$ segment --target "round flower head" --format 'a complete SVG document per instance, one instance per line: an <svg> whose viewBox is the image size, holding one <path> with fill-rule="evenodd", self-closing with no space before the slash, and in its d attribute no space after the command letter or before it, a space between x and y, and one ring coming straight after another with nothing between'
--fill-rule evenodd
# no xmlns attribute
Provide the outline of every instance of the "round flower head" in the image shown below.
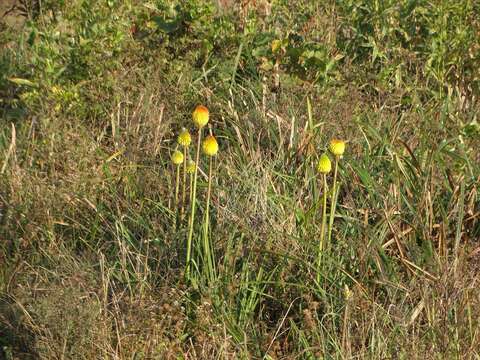
<svg viewBox="0 0 480 360"><path fill-rule="evenodd" d="M202 148L204 153L209 156L213 156L217 154L218 150L218 144L214 136L210 135L208 136L207 136L203 142Z"/></svg>
<svg viewBox="0 0 480 360"><path fill-rule="evenodd" d="M325 174L330 172L332 167L330 159L327 154L323 153L320 158L317 166L317 170L321 173Z"/></svg>
<svg viewBox="0 0 480 360"><path fill-rule="evenodd" d="M202 105L198 105L195 109L192 115L194 124L199 128L203 128L208 122L209 120L209 111L206 107Z"/></svg>
<svg viewBox="0 0 480 360"><path fill-rule="evenodd" d="M337 139L333 139L330 141L329 148L330 152L334 155L337 156L342 156L345 150L345 142L342 140Z"/></svg>
<svg viewBox="0 0 480 360"><path fill-rule="evenodd" d="M190 145L191 141L191 136L189 132L184 128L183 128L177 139L177 142L182 146L187 147Z"/></svg>
<svg viewBox="0 0 480 360"><path fill-rule="evenodd" d="M181 151L176 150L172 153L171 157L172 163L176 165L180 165L183 161L184 156L183 155Z"/></svg>
<svg viewBox="0 0 480 360"><path fill-rule="evenodd" d="M187 173L193 173L195 170L196 165L194 161L193 160L189 160L187 163L186 169Z"/></svg>

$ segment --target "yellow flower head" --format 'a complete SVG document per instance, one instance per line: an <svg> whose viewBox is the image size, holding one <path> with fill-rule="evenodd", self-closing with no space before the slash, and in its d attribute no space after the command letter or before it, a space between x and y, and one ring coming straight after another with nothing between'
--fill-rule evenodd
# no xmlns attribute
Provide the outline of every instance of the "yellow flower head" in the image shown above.
<svg viewBox="0 0 480 360"><path fill-rule="evenodd" d="M214 136L210 135L208 136L207 136L203 142L202 146L203 150L204 153L209 156L213 156L217 154L218 150L218 144Z"/></svg>
<svg viewBox="0 0 480 360"><path fill-rule="evenodd" d="M333 139L330 141L329 148L330 152L334 155L337 156L342 156L345 150L345 142L342 140L337 139Z"/></svg>
<svg viewBox="0 0 480 360"><path fill-rule="evenodd" d="M193 160L189 160L187 163L186 169L187 173L193 173L195 171L196 165L194 161Z"/></svg>
<svg viewBox="0 0 480 360"><path fill-rule="evenodd" d="M191 136L189 132L184 128L183 128L177 139L177 142L182 146L187 147L190 145L191 141Z"/></svg>
<svg viewBox="0 0 480 360"><path fill-rule="evenodd" d="M326 153L323 153L320 158L317 166L317 170L321 173L326 174L330 172L332 167L330 159Z"/></svg>
<svg viewBox="0 0 480 360"><path fill-rule="evenodd" d="M176 150L172 153L171 157L171 161L172 159L173 164L178 165L182 163L184 158L184 157L181 151Z"/></svg>
<svg viewBox="0 0 480 360"><path fill-rule="evenodd" d="M202 128L208 123L209 119L209 111L206 107L202 105L198 105L195 109L192 115L194 124L199 128Z"/></svg>

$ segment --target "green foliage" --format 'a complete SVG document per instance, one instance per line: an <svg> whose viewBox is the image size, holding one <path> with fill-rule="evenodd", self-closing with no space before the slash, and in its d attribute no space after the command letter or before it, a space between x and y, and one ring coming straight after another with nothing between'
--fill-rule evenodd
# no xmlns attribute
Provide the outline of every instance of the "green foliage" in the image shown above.
<svg viewBox="0 0 480 360"><path fill-rule="evenodd" d="M386 84L392 83L397 86L407 72L417 73L428 80L432 80L436 90L443 94L448 87L461 86L466 92L479 91L480 80L476 71L480 63L477 34L480 25L476 19L480 14L480 9L476 3L468 0L452 2L447 0L434 2L410 0L400 1L348 1L338 0L337 4L343 21L338 42L339 47L356 61L368 64L368 68L380 73Z"/></svg>
<svg viewBox="0 0 480 360"><path fill-rule="evenodd" d="M260 68L265 71L270 71L274 70L275 66L279 66L288 73L297 76L301 79L316 82L327 82L331 77L335 79L335 68L338 61L342 59L343 55L330 56L328 49L325 45L315 42L306 40L302 36L295 33L289 33L282 39L275 38L273 34L261 34L253 40L253 46L255 46L253 54L261 64Z"/></svg>
<svg viewBox="0 0 480 360"><path fill-rule="evenodd" d="M123 60L122 54L129 46L128 36L129 20L122 13L122 7L117 8L117 14L112 17L113 3L100 3L96 1L81 1L66 9L60 2L42 3L42 10L55 15L51 17L45 17L40 21L28 21L25 27L21 45L15 56L18 63L14 77L23 81L22 88L15 101L21 100L22 104L33 112L52 107L56 110L64 108L83 117L90 115L92 110L86 98L91 92L92 86L99 88L99 92L113 92L109 79L120 67ZM97 109L104 113L106 109ZM45 98L45 94L51 95ZM7 52L7 56L12 56Z"/></svg>

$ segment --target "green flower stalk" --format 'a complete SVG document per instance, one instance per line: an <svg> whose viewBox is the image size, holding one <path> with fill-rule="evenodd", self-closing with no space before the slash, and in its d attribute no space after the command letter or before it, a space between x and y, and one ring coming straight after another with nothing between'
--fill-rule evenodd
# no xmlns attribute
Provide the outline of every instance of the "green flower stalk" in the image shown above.
<svg viewBox="0 0 480 360"><path fill-rule="evenodd" d="M331 196L331 202L329 222L328 231L328 244L330 244L332 235L334 219L335 217L339 186L337 188L337 182L338 164L341 157L342 157L345 150L345 142L342 140L332 139L329 145L329 149L331 153L335 156L335 160L334 173L333 184Z"/></svg>
<svg viewBox="0 0 480 360"><path fill-rule="evenodd" d="M317 167L318 172L321 174L323 182L323 195L322 214L322 218L320 238L319 245L317 263L317 282L320 283L321 264L322 260L322 256L325 246L325 231L327 215L326 209L327 205L327 193L328 189L327 184L327 175L332 169L331 162L327 154L323 153L320 158Z"/></svg>
<svg viewBox="0 0 480 360"><path fill-rule="evenodd" d="M189 132L188 132L184 127L179 135L177 141L183 148L183 172L182 195L182 200L181 204L180 217L183 222L186 197L186 193L187 171L187 150L190 145L191 141L191 136Z"/></svg>
<svg viewBox="0 0 480 360"><path fill-rule="evenodd" d="M193 160L189 160L187 163L186 171L189 175L189 202L193 201L192 200L193 179L193 176L196 166L195 162Z"/></svg>
<svg viewBox="0 0 480 360"><path fill-rule="evenodd" d="M171 160L174 165L176 169L176 176L175 195L175 199L174 204L175 212L177 212L178 204L179 185L180 181L180 164L184 161L184 157L182 153L180 151L176 150L172 153ZM176 222L176 215L175 217L175 224Z"/></svg>
<svg viewBox="0 0 480 360"><path fill-rule="evenodd" d="M210 280L214 280L216 271L215 270L214 250L210 241L209 236L209 213L211 194L213 161L213 157L217 154L218 150L218 144L214 136L210 135L203 141L202 147L203 151L209 158L208 186L207 193L206 207L205 212L203 244L204 252L204 260L208 276Z"/></svg>
<svg viewBox="0 0 480 360"><path fill-rule="evenodd" d="M196 193L198 173L198 167L200 155L200 151L202 132L203 127L208 124L209 118L209 112L207 108L202 105L198 105L195 109L192 115L194 123L198 129L197 150L196 155L195 168L193 176L191 207L189 228L187 240L186 270L185 273L187 280L190 280L191 262L192 244L194 223L196 204Z"/></svg>

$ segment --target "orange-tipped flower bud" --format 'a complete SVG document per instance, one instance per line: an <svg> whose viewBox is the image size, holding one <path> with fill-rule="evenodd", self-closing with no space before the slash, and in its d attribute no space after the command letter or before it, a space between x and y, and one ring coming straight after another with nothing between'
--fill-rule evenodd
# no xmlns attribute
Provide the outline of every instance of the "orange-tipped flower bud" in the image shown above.
<svg viewBox="0 0 480 360"><path fill-rule="evenodd" d="M199 128L203 128L208 123L209 119L209 109L202 105L198 105L195 109L192 115L194 124Z"/></svg>

